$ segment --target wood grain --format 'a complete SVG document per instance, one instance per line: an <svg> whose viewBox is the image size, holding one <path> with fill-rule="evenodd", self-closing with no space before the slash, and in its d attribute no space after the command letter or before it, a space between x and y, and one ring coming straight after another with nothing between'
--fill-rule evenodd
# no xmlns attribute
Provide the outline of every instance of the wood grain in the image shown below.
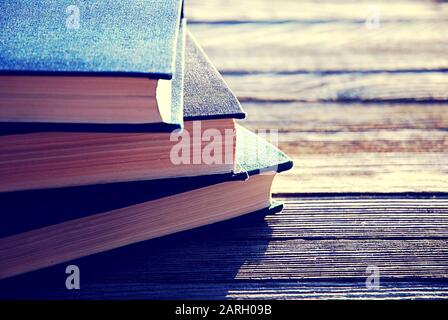
<svg viewBox="0 0 448 320"><path fill-rule="evenodd" d="M0 296L7 293L11 297L105 298L190 298L194 299L239 298L287 299L300 298L447 298L448 256L447 230L448 214L448 199L445 195L424 195L366 196L317 196L277 198L286 202L286 209L280 213L268 215L252 215L159 239L149 241L73 261L82 271L82 291L66 291L62 285L66 275L62 265L4 280L0 284ZM367 266L378 266L380 273L380 288L375 290L365 288Z"/></svg>
<svg viewBox="0 0 448 320"><path fill-rule="evenodd" d="M218 299L242 300L247 299L265 300L324 299L434 299L446 299L448 295L448 286L442 282L394 282L382 281L379 289L370 289L366 288L364 281L353 282L297 281L292 282L272 281L259 281L243 282L233 281L231 282L197 283L131 283L104 283L92 285L82 293L55 290L47 293L40 298L60 298L62 294L67 299L154 299L169 299L192 300L199 299L203 300ZM27 297L37 297L31 294Z"/></svg>
<svg viewBox="0 0 448 320"><path fill-rule="evenodd" d="M429 71L448 70L448 58L446 54L448 47L448 36L444 29L447 21L404 21L382 22L380 29L368 30L362 22L345 21L322 23L302 23L298 22L266 23L262 22L246 24L242 23L218 24L190 24L189 27L212 60L224 75L233 73L242 74L262 72L288 73L333 72L359 71L370 72Z"/></svg>
<svg viewBox="0 0 448 320"><path fill-rule="evenodd" d="M232 299L439 299L448 297L447 287L444 283L394 282L383 282L377 290L367 289L363 280L357 283L349 282L330 283L326 282L309 282L299 281L295 283L291 282L281 283L283 282L257 282L244 284L234 288L229 289L226 297Z"/></svg>
<svg viewBox="0 0 448 320"><path fill-rule="evenodd" d="M448 192L448 106L444 104L367 104L355 103L351 104L293 103L244 103L243 105L249 116L242 124L255 131L259 129L278 130L278 147L294 159L295 167L291 170L281 174L275 180L273 193L354 192Z"/></svg>
<svg viewBox="0 0 448 320"><path fill-rule="evenodd" d="M219 69L224 72L261 72L334 71L361 70L371 72L377 70L431 70L448 68L448 59L446 55L448 43L448 35L444 30L447 22L448 4L429 1L343 1L331 0L317 1L307 0L301 1L289 0L273 5L270 0L229 1L223 2L218 0L208 1L193 0L187 3L186 14L189 19L191 29ZM365 24L367 18L379 14L379 28L368 29Z"/></svg>
<svg viewBox="0 0 448 320"><path fill-rule="evenodd" d="M353 192L448 192L448 186L448 103L448 34L443 31L448 21L448 4L428 1L318 1L291 1L273 7L271 1L246 1L242 3L224 4L219 1L191 1L186 11L191 23L190 28L237 95L249 115L244 125L252 129L273 129L279 132L279 147L294 159L296 168L278 177L273 189L274 193ZM379 28L367 28L365 22L372 10L378 10L380 17Z"/></svg>
<svg viewBox="0 0 448 320"><path fill-rule="evenodd" d="M251 74L240 76L227 75L226 80L231 88L233 88L240 101L269 102L337 102L346 103L351 102L408 103L416 102L423 103L448 103L448 73L438 72L420 73L410 73L341 74L331 75L299 74L280 75L270 74Z"/></svg>
<svg viewBox="0 0 448 320"><path fill-rule="evenodd" d="M426 154L410 153L396 154L392 153L384 154L365 153L361 154L332 155L324 156L306 156L294 157L296 166L292 171L280 175L275 181L273 192L277 194L326 193L352 193L375 192L379 193L400 192L448 192L447 179L446 153L440 154Z"/></svg>
<svg viewBox="0 0 448 320"><path fill-rule="evenodd" d="M448 36L441 31L446 24L441 22L423 22L413 24L397 23L383 24L379 30L366 30L363 24L334 23L303 25L295 23L271 24L190 25L191 30L216 65L224 74L233 73L276 72L280 73L307 72L326 72L361 71L370 72L425 71L448 70L448 61L446 54L448 43Z"/></svg>
<svg viewBox="0 0 448 320"><path fill-rule="evenodd" d="M234 235L234 239L267 239L280 240L285 239L326 240L343 239L347 240L380 239L448 239L448 198L442 197L434 197L416 198L412 196L399 195L395 196L391 195L379 196L360 196L322 196L275 198L277 200L285 203L285 208L281 213L266 216L263 223L240 227Z"/></svg>
<svg viewBox="0 0 448 320"><path fill-rule="evenodd" d="M427 131L443 133L448 127L448 104L426 104L412 103L406 104L376 103L354 103L350 104L336 103L252 103L246 102L242 104L249 115L241 124L254 130L259 127L276 129L280 132L298 132L314 134L319 133L325 134L342 133L387 132L414 131ZM433 136L428 133L428 137Z"/></svg>
<svg viewBox="0 0 448 320"><path fill-rule="evenodd" d="M329 20L334 21L345 20L364 21L371 11L372 6L378 8L383 19L389 21L445 20L448 12L448 5L429 0L414 1L406 0L397 0L393 1L383 0L360 0L354 1L342 0L283 0L276 5L269 0L247 0L243 2L236 0L229 0L225 2L218 0L203 1L199 0L187 0L185 9L187 17L192 21L200 21L208 23L221 22L225 23L234 22L245 23L255 21L265 21L278 22L290 20L308 21L314 23L321 23Z"/></svg>
<svg viewBox="0 0 448 320"><path fill-rule="evenodd" d="M207 238L207 244L191 241L186 244L158 249L151 246L146 248L147 254L134 255L131 262L122 261L117 263L122 271L119 275L109 273L108 277L114 277L116 283L123 281L127 282L174 283L195 282L210 283L223 281L270 280L287 280L294 281L306 279L311 280L342 280L361 281L367 277L366 268L370 266L378 266L382 279L407 279L420 278L446 281L448 274L448 240L421 239L417 240L384 240L380 239L352 240L322 240L312 241L301 239L236 241L232 239L218 240Z"/></svg>
<svg viewBox="0 0 448 320"><path fill-rule="evenodd" d="M67 299L134 299L157 300L164 299L197 300L221 299L240 300L248 299L265 300L291 300L298 299L302 300L313 299L391 299L395 300L402 299L446 299L448 295L448 286L445 282L417 281L412 282L406 281L396 282L386 281L380 282L380 289L367 289L364 281L351 282L347 281L334 282L318 281L260 281L197 283L130 283L113 283L109 282L92 285L82 292L69 291L58 288L51 292L45 292L39 296L31 291L24 297L46 299L59 299L63 297Z"/></svg>

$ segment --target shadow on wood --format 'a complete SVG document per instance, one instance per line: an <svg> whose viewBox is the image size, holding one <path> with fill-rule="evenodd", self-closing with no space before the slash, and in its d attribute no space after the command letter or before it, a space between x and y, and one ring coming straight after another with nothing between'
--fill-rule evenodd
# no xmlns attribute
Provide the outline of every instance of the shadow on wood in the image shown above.
<svg viewBox="0 0 448 320"><path fill-rule="evenodd" d="M1 281L0 286L0 299L43 299L47 298L64 299L115 299L192 299L197 298L222 299L227 296L232 282L237 276L240 269L244 264L256 264L263 256L267 248L270 236L266 234L261 241L256 239L256 245L244 245L252 239L250 232L262 229L269 233L269 228L265 222L266 211L247 215L224 222L132 245L76 260ZM65 268L72 263L80 268L80 290L67 290L65 286L66 279L69 275L65 273Z"/></svg>

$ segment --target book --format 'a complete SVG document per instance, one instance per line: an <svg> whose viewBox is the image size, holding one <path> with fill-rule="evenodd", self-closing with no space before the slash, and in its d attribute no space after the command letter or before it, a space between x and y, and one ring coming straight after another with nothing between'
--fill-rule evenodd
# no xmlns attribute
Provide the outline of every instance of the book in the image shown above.
<svg viewBox="0 0 448 320"><path fill-rule="evenodd" d="M87 132L79 132L79 125L59 127L67 131L53 131L54 127L44 127L38 128L25 124L13 127L0 125L0 192L7 192L32 189L41 189L136 180L142 180L225 173L230 174L235 166L234 156L235 152L235 118L244 118L245 115L238 100L228 87L219 73L200 48L192 36L188 33L186 41L185 77L183 98L184 102L184 131L168 132L144 132L133 126L109 127L110 131L100 132L94 130ZM214 132L227 139L215 151L219 161L212 163L203 161L202 152L211 144L210 137L203 137L206 132ZM190 138L189 155L174 164L172 157L173 148L184 140ZM90 128L80 127L85 130Z"/></svg>
<svg viewBox="0 0 448 320"><path fill-rule="evenodd" d="M0 195L2 210L8 214L3 216L0 234L0 279L16 275L103 251L236 217L241 215L266 209L272 207L270 189L276 173L292 168L292 161L279 150L256 135L239 126L237 126L237 157L239 166L233 175L220 175L156 181L147 181L47 190L36 190Z"/></svg>
<svg viewBox="0 0 448 320"><path fill-rule="evenodd" d="M0 21L2 49L0 53L0 121L11 124L24 123L37 127L44 125L60 128L62 124L79 124L81 129L85 127L107 127L111 125L132 124L144 126L148 130L171 130L182 125L182 62L184 21L181 17L182 0L102 1L80 0L73 4L40 0L22 1L6 1L0 3L2 15Z"/></svg>

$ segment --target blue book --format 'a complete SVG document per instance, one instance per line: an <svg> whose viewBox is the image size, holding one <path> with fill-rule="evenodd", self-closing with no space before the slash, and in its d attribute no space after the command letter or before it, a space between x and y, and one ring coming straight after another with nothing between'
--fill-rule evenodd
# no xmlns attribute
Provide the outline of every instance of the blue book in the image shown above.
<svg viewBox="0 0 448 320"><path fill-rule="evenodd" d="M9 1L0 1L0 107L0 122L11 124L56 124L79 124L80 128L92 126L98 128L126 124L144 125L150 130L167 130L182 126L183 52L185 36L184 22L181 18L182 0L125 0L121 1L93 0L60 1L30 0Z"/></svg>

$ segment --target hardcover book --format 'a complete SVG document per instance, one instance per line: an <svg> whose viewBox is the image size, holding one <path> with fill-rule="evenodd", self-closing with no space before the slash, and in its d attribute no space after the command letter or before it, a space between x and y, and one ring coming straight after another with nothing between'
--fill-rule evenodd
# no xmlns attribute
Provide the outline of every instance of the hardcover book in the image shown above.
<svg viewBox="0 0 448 320"><path fill-rule="evenodd" d="M34 0L20 1L1 1L0 39L0 121L8 124L25 123L52 124L57 128L62 124L78 124L81 130L85 127L106 127L111 124L129 124L142 125L148 130L167 130L182 126L182 84L183 20L181 21L182 0L103 1L79 0L75 2Z"/></svg>

